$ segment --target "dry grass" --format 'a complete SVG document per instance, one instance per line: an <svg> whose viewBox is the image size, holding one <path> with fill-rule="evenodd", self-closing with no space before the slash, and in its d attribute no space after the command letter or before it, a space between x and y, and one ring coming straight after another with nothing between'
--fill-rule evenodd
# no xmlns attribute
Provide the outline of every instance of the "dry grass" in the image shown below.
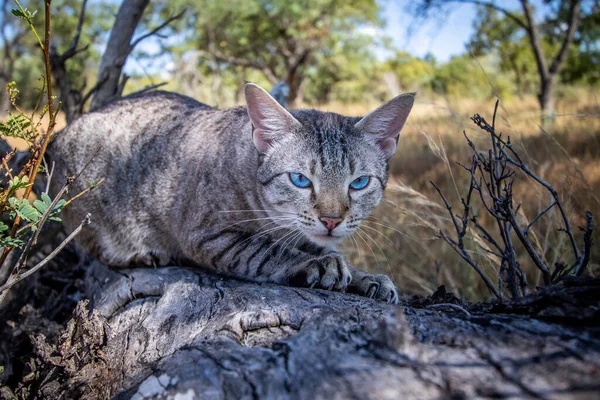
<svg viewBox="0 0 600 400"><path fill-rule="evenodd" d="M454 161L467 162L471 154L462 134L464 129L482 149L488 137L475 127L468 118L477 112L489 118L493 110L493 101L485 102L469 100L452 101L420 95L407 126L401 136L399 149L391 162L391 177L384 202L364 225L359 233L345 243L345 250L354 264L363 268L391 275L403 293L429 294L440 284L446 284L451 290L472 300L486 298L490 295L478 276L442 241L435 236L440 229L451 232L447 211L440 206L440 199L428 181L436 182L455 206L460 206L460 196L468 185L468 176ZM589 91L557 103L559 117L547 133L540 129L539 112L535 98L517 99L502 105L498 117L498 129L513 139L531 167L558 190L575 225L582 225L584 211L589 208L600 222L600 116L580 116L600 114L600 108L595 93ZM556 259L564 259L569 250L564 233L556 231L559 222L556 214L550 214L537 224L534 232L538 247L551 266ZM523 203L521 218L530 219L550 202L548 195L525 177L520 177L515 189L515 198ZM471 231L469 245L489 276L495 278L498 261L482 249L483 241ZM318 108L350 115L363 115L375 108L377 104L363 105L328 104ZM539 275L525 257L519 260L527 273L531 287L539 283ZM594 246L589 274L600 275L600 250ZM493 221L483 218L479 221L490 226ZM64 118L59 118L58 129L64 127ZM600 241L598 231L594 234L596 244ZM11 145L22 146L10 139Z"/></svg>
<svg viewBox="0 0 600 400"><path fill-rule="evenodd" d="M391 162L391 183L387 191L386 200L376 211L363 236L368 233L377 240L379 248L370 242L370 248L361 239L348 241L346 248L353 262L361 267L392 275L399 288L406 293L429 294L440 284L445 284L457 293L473 300L487 298L489 293L475 272L435 235L440 231L453 232L447 212L441 205L440 198L428 181L433 181L440 186L450 201L460 210L460 197L468 187L469 175L454 162L469 163L471 151L463 137L463 130L483 149L487 149L488 137L471 122L469 117L476 113L489 117L493 110L493 100L486 104L464 100L451 105L426 101L417 104L401 137L399 150ZM547 132L540 128L539 112L534 98L506 104L500 109L498 120L499 130L510 136L531 167L558 190L575 226L584 224L584 211L590 209L600 221L600 116L581 116L581 114L600 114L600 107L589 96L558 103L557 114L570 114L559 117ZM532 235L539 251L550 265L559 260L572 261L566 235L556 230L560 227L558 214L551 213L537 223ZM530 220L550 203L549 195L528 178L519 175L514 191L516 200L522 203L521 219ZM498 260L485 251L485 242L474 232L470 232L468 240L470 249L491 278L496 279ZM541 283L539 273L525 256L518 259L526 272L531 287ZM588 273L596 275L600 273L599 250L596 245L592 252L592 263ZM326 109L358 115L368 112L368 106L361 110L355 106L345 110L330 104ZM481 222L492 230L493 221L482 214ZM600 235L597 231L594 236L596 244L600 239ZM581 235L577 228L576 235L580 241Z"/></svg>

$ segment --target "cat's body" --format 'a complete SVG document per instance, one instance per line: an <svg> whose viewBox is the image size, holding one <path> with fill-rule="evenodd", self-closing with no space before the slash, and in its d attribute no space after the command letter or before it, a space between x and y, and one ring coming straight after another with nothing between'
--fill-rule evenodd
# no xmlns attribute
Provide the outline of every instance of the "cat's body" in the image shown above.
<svg viewBox="0 0 600 400"><path fill-rule="evenodd" d="M87 212L91 213L93 223L78 236L78 244L88 253L113 266L164 264L173 261L210 268L222 274L250 280L352 291L393 302L398 298L391 281L385 276L372 276L350 267L334 246L364 219L380 201L387 178L387 158L378 156L378 147L359 145L363 134L353 127L360 119L309 110L293 111L293 121L283 114L286 133L274 138L261 102L265 102L276 112L288 113L270 103L260 88L250 87L249 112L243 107L226 110L217 110L186 97L163 92L122 99L98 111L84 115L59 134L48 151L56 165L53 182L54 194L59 190L61 177L74 175L90 162L70 190L72 197L100 178L106 179L100 186L65 208L63 218L69 231L79 224ZM298 171L312 177L309 188L302 188L290 182L290 173ZM367 188L355 191L347 188L355 179L349 172L371 177ZM317 176L326 177L321 183Z"/></svg>

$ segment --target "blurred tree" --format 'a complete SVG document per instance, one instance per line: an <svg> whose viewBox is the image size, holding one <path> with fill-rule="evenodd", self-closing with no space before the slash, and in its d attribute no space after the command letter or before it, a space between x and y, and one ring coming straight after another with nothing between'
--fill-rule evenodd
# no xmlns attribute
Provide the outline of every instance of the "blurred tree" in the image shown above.
<svg viewBox="0 0 600 400"><path fill-rule="evenodd" d="M544 8L541 21L537 23L533 7L528 0L520 0L522 15L517 11L506 8L501 3L490 0L421 0L413 10L423 16L433 9L439 10L448 4L465 3L473 4L495 10L500 13L522 31L526 37L528 45L533 54L538 76L538 99L542 113L542 118L552 116L554 107L554 93L561 69L564 67L567 54L573 43L582 18L590 14L597 0L590 0L582 7L583 0L544 0L542 4ZM549 52L544 45L544 37L552 36L550 43L556 43L558 48L555 52ZM498 33L514 34L509 26L505 31ZM487 20L480 20L481 24L487 24ZM512 53L519 50L512 48Z"/></svg>
<svg viewBox="0 0 600 400"><path fill-rule="evenodd" d="M534 55L524 32L514 20L506 17L493 8L481 7L474 22L475 31L467 46L470 53L477 57L492 54L498 54L500 71L511 73L519 95L528 95L534 93L537 89L538 77ZM546 47L550 47L546 42Z"/></svg>
<svg viewBox="0 0 600 400"><path fill-rule="evenodd" d="M397 80L400 87L399 88L401 92L412 91L416 91L430 85L435 73L435 69L432 63L425 60L417 58L406 52L401 51L396 53L394 57L387 60L383 66L384 70L392 72Z"/></svg>
<svg viewBox="0 0 600 400"><path fill-rule="evenodd" d="M110 16L117 9L112 5L94 4L87 7L86 15L80 15L80 11L86 2L81 0L53 0L53 9L57 15L53 15L53 34L51 44L51 56L53 63L53 74L60 91L60 98L66 110L71 108L64 93L72 89L82 91L89 80L94 78L90 68L97 63L100 57L98 46L104 39L111 26ZM16 7L12 0L0 0L0 47L3 57L0 58L0 96L2 105L0 113L6 111L8 98L5 94L6 83L14 80L21 91L20 98L23 106L33 106L38 96L36 85L30 84L43 75L42 60L39 56L39 45L34 37L30 34L26 22L13 16L10 10ZM67 76L71 86L66 91L54 68L57 55L69 53L72 60L61 72ZM31 0L20 2L31 11L44 9L43 0ZM44 17L39 12L32 20L38 32L44 32ZM79 45L77 51L71 54L75 49L69 50L74 42ZM78 41L73 40L76 35L79 31Z"/></svg>
<svg viewBox="0 0 600 400"><path fill-rule="evenodd" d="M380 64L371 50L372 37L365 35L358 35L352 40L344 40L336 41L328 47L324 47L315 52L310 64L306 67L303 78L303 90L299 90L298 100L311 104L325 103L330 101L351 102L358 102L381 101L384 93L378 85L381 77Z"/></svg>
<svg viewBox="0 0 600 400"><path fill-rule="evenodd" d="M7 83L16 79L18 62L26 56L32 46L38 46L31 39L28 27L20 20L11 14L11 10L14 4L12 0L0 0L0 82L0 114L6 113L10 106L9 97L6 91Z"/></svg>
<svg viewBox="0 0 600 400"><path fill-rule="evenodd" d="M226 0L218 2L207 0L198 1L178 0L195 12L189 21L195 28L200 37L196 42L205 59L220 62L220 69L235 65L259 71L272 85L283 79L290 87L289 102L293 103L299 95L308 65L312 65L319 56L327 57L327 52L336 47L347 48L345 43L356 40L360 36L370 36L361 33L361 28L367 26L377 26L380 22L378 15L378 6L375 0L359 0L352 2L337 0Z"/></svg>

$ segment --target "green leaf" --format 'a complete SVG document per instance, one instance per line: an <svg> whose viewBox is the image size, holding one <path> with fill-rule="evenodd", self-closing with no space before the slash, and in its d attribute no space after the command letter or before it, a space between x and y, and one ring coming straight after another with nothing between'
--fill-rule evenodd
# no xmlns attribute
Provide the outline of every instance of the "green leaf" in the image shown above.
<svg viewBox="0 0 600 400"><path fill-rule="evenodd" d="M0 232L4 232L8 230L9 228L8 226L1 222L0 223Z"/></svg>
<svg viewBox="0 0 600 400"><path fill-rule="evenodd" d="M47 210L48 206L42 201L38 199L39 200L35 200L33 204L36 209L41 213L43 213Z"/></svg>
<svg viewBox="0 0 600 400"><path fill-rule="evenodd" d="M62 220L60 217L56 217L52 216L54 217L49 217L49 220L59 222L63 221Z"/></svg>
<svg viewBox="0 0 600 400"><path fill-rule="evenodd" d="M42 200L47 206L48 208L51 205L52 201L49 195L45 192L41 194L41 198Z"/></svg>
<svg viewBox="0 0 600 400"><path fill-rule="evenodd" d="M25 244L22 240L14 238L9 237L1 238L0 239L0 247L7 247L20 248Z"/></svg>
<svg viewBox="0 0 600 400"><path fill-rule="evenodd" d="M37 222L37 221L41 215L41 213L33 207L30 204L27 199L23 199L19 206L17 210L16 210L18 215L25 220L31 222Z"/></svg>
<svg viewBox="0 0 600 400"><path fill-rule="evenodd" d="M15 16L19 18L26 19L25 15L21 10L17 9L11 9L11 13Z"/></svg>

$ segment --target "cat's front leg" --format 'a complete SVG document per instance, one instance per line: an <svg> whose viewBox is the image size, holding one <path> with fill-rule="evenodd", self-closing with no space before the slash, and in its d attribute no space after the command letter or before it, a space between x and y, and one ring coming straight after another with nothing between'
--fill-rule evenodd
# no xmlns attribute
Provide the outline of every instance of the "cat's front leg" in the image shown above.
<svg viewBox="0 0 600 400"><path fill-rule="evenodd" d="M387 302L390 304L397 304L399 301L399 297L394 284L388 276L379 274L371 274L352 267L351 266L352 280L347 289L348 293L353 293Z"/></svg>
<svg viewBox="0 0 600 400"><path fill-rule="evenodd" d="M199 232L188 245L191 252L186 256L199 264L213 269L220 274L232 276L242 279L260 282L267 282L300 287L311 287L342 291L346 289L352 279L351 268L345 260L344 256L337 252L313 254L286 244L286 240L275 240L267 236L260 236L230 230L213 232L209 231Z"/></svg>
<svg viewBox="0 0 600 400"><path fill-rule="evenodd" d="M332 252L327 254L311 258L297 265L291 265L287 273L289 276L288 283L293 286L300 286L317 287L332 290L345 291L352 279L350 267L346 261L344 256L336 252Z"/></svg>

